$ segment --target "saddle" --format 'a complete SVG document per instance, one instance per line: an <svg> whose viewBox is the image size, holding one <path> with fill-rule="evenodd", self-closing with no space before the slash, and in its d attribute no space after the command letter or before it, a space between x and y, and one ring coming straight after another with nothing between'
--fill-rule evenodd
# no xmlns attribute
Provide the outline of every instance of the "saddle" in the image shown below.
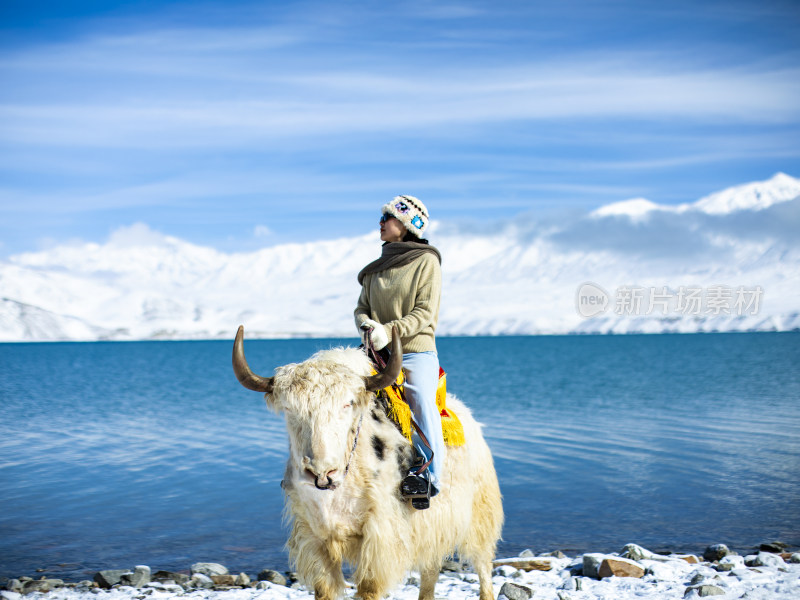
<svg viewBox="0 0 800 600"><path fill-rule="evenodd" d="M390 385L376 392L378 401L384 405L387 415L395 424L415 450L416 457L412 466L401 482L400 492L403 497L411 500L411 506L421 511L430 507L430 499L440 491L433 485L429 476L426 472L433 459L433 450L425 435L413 418L411 409L405 398L405 375L402 369L396 380ZM460 446L465 444L463 426L455 413L446 407L446 374L440 366L436 398L436 404L440 414L444 441L447 446ZM368 341L366 348L376 373L385 366L390 357L387 350L376 351ZM412 426L418 436L416 443L413 437Z"/></svg>
<svg viewBox="0 0 800 600"><path fill-rule="evenodd" d="M398 427L407 440L412 441L412 411L405 399L405 392L404 388L405 376L402 370L395 383L375 393L386 404L388 416ZM436 403L441 419L444 442L448 447L461 446L465 444L463 426L454 411L446 406L446 373L440 366L438 385L436 395ZM377 352L371 357L375 366L375 373L388 359L388 352L384 350Z"/></svg>

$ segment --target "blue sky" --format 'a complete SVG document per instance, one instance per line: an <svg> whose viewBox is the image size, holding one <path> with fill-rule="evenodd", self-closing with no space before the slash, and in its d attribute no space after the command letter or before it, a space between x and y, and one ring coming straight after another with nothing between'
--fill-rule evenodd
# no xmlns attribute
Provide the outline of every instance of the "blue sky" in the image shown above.
<svg viewBox="0 0 800 600"><path fill-rule="evenodd" d="M380 206L397 193L415 194L428 204L435 219L486 221L586 212L609 202L642 196L659 203L685 203L728 186L766 178L779 171L800 177L800 6L795 2L426 2L223 2L1 1L0 14L0 257L71 240L103 241L114 230L140 221L159 231L232 252L280 243L362 234L375 227Z"/></svg>

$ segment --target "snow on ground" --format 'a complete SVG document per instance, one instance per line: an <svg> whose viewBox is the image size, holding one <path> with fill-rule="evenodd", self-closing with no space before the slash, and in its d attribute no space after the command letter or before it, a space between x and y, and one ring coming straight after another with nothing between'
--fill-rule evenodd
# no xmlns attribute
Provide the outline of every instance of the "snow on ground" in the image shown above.
<svg viewBox="0 0 800 600"><path fill-rule="evenodd" d="M504 584L521 586L522 598L530 591L534 600L630 600L646 598L667 600L711 596L725 600L744 598L751 600L795 600L800 597L800 563L785 562L777 555L758 554L767 558L755 561L759 566L745 566L745 560L752 565L756 556L746 557L732 556L722 559L719 563L728 563L728 571L717 571L717 563L691 564L675 556L663 557L646 552L652 559L641 558L634 562L646 570L646 574L640 578L611 576L600 579L580 575L585 558L547 558L553 568L548 571L522 571L510 566L498 566L493 573L494 598L501 596ZM161 600L180 598L187 600L258 600L311 599L313 594L304 589L291 588L266 582L260 582L261 589L201 590L185 591L180 586L156 583L143 588L123 587L106 590L84 587L56 589L46 594L35 592L26 596L10 591L0 592L3 600L43 599L47 600ZM478 597L478 577L472 572L441 574L436 589L436 599L464 600ZM405 582L388 596L389 600L417 600L419 575L411 573ZM356 590L348 588L346 598L353 598Z"/></svg>

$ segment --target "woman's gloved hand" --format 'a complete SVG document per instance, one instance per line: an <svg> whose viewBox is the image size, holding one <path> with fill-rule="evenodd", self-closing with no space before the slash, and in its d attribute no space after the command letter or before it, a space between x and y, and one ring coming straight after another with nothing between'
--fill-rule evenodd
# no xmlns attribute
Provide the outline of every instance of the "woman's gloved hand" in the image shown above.
<svg viewBox="0 0 800 600"><path fill-rule="evenodd" d="M380 350L386 347L389 343L388 336L383 325L371 319L366 319L360 328L365 332L362 337L369 335L369 337L375 350Z"/></svg>

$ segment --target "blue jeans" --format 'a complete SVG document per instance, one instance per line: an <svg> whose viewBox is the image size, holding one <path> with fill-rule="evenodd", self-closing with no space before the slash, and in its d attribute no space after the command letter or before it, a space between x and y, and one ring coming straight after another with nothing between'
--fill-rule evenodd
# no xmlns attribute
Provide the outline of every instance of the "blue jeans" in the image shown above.
<svg viewBox="0 0 800 600"><path fill-rule="evenodd" d="M405 373L405 397L413 413L414 418L428 440L434 453L433 460L428 470L432 476L432 481L441 489L441 483L444 473L444 462L446 451L443 437L440 414L436 405L436 394L439 377L439 364L437 352L428 352L408 353L403 355L403 366Z"/></svg>

